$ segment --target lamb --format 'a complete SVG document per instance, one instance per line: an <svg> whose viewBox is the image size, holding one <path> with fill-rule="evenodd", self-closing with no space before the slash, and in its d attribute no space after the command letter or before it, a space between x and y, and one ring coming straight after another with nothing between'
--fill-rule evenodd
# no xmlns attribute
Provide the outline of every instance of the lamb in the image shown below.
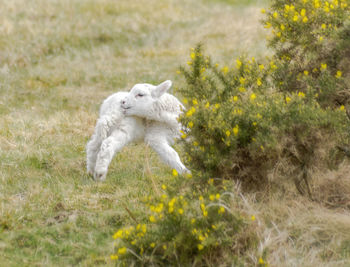
<svg viewBox="0 0 350 267"><path fill-rule="evenodd" d="M100 116L97 121L94 133L87 145L86 149L87 153L87 169L88 173L93 175L94 179L102 181L106 178L108 167L114 155L130 142L138 142L142 140L156 151L164 162L181 174L190 172L181 161L178 154L171 146L174 142L174 139L179 137L179 133L181 126L176 120L185 108L176 97L170 94L166 93L173 83L168 80L156 86L149 84L137 84L128 92L118 92L108 97L103 103L100 109Z"/></svg>

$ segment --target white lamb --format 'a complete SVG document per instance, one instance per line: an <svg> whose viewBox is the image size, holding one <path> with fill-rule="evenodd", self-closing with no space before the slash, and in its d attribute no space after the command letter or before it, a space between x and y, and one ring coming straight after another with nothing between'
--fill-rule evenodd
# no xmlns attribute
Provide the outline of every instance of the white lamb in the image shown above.
<svg viewBox="0 0 350 267"><path fill-rule="evenodd" d="M137 142L143 140L155 150L163 161L180 173L189 173L189 170L182 163L177 152L171 146L174 142L174 138L178 138L181 127L177 120L178 117L184 108L180 101L172 95L165 92L171 87L172 83L168 80L157 86L149 84L137 84L132 88L130 92L118 92L108 97L103 103L100 110L100 117L97 122L93 136L87 145L87 169L88 173L93 174L95 180L105 180L109 165L114 155L130 142Z"/></svg>

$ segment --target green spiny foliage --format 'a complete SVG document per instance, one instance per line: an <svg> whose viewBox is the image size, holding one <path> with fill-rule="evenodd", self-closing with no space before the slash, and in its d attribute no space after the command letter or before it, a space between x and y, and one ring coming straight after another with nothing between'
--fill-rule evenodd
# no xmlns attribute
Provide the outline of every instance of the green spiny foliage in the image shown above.
<svg viewBox="0 0 350 267"><path fill-rule="evenodd" d="M290 92L301 91L305 92L311 88L317 93L317 98L320 104L324 106L344 105L349 102L350 94L349 88L350 70L350 7L348 1L342 0L331 1L319 0L301 0L287 1L275 0L267 11L261 10L264 14L266 11L265 28L272 28L272 36L269 37L269 45L275 50L275 60L277 61L278 69L273 76L276 87L285 92Z"/></svg>
<svg viewBox="0 0 350 267"><path fill-rule="evenodd" d="M173 170L173 179L167 186L163 184L161 196L149 196L144 199L146 222L122 227L114 234L115 244L115 254L111 255L111 259L121 264L151 265L158 266L174 265L185 266L195 264L204 265L217 263L224 257L226 262L242 263L250 260L243 255L248 249L256 253L258 238L254 230L255 226L255 217L238 210L237 206L241 201L236 192L230 192L227 188L234 188L230 182L215 181L211 178L205 184L202 177L192 178L192 174L185 177L180 176ZM220 183L219 187L213 183Z"/></svg>
<svg viewBox="0 0 350 267"><path fill-rule="evenodd" d="M191 52L192 61L188 62L189 67L181 69L187 84L179 90L185 98L184 102L187 108L180 120L191 131L182 135L189 164L194 169L217 177L236 178L259 187L267 178L267 173L282 159L287 159L290 163L290 169L296 177L304 168L326 163L330 161L330 154L334 147L324 145L324 140L331 136L332 144L339 142L346 142L348 135L348 126L344 123L346 116L344 105L336 109L329 108L325 109L319 105L316 91L310 88L304 92L300 91L283 93L275 89L273 77L278 68L274 61L266 62L258 62L253 58L249 60L242 58L236 60L235 66L219 68L218 64L213 64L209 58L203 55L201 45ZM326 154L317 153L323 149L327 150Z"/></svg>

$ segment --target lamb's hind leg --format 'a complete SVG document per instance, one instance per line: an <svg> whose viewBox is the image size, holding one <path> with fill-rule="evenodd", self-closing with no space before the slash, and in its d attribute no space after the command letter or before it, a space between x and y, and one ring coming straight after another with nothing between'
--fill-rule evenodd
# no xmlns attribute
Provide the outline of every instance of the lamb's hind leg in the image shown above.
<svg viewBox="0 0 350 267"><path fill-rule="evenodd" d="M162 160L172 168L177 170L177 172L181 174L186 173L190 173L190 172L184 165L181 161L179 156L177 152L168 144L166 137L160 136L147 136L145 139L146 143L150 145L158 154Z"/></svg>
<svg viewBox="0 0 350 267"><path fill-rule="evenodd" d="M94 173L94 180L105 180L107 173L109 165L116 152L118 152L126 145L130 142L130 137L125 131L117 129L107 138L102 142L100 150L97 156L96 166Z"/></svg>
<svg viewBox="0 0 350 267"><path fill-rule="evenodd" d="M93 174L95 168L97 157L98 152L99 152L102 141L99 137L98 135L94 134L91 139L87 144L86 148L87 160L87 170L88 174Z"/></svg>

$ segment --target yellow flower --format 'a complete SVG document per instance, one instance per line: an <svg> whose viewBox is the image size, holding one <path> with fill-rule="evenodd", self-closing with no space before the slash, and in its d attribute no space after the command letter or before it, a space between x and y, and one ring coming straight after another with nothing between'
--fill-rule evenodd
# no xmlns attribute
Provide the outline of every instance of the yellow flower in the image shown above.
<svg viewBox="0 0 350 267"><path fill-rule="evenodd" d="M336 74L336 78L340 78L342 75L342 73L339 69Z"/></svg>
<svg viewBox="0 0 350 267"><path fill-rule="evenodd" d="M188 127L190 128L193 128L194 123L191 121L188 123Z"/></svg>
<svg viewBox="0 0 350 267"><path fill-rule="evenodd" d="M126 253L127 250L126 247L123 247L118 249L118 254L122 255Z"/></svg>
<svg viewBox="0 0 350 267"><path fill-rule="evenodd" d="M235 136L237 136L239 131L239 126L237 125L233 128L233 132Z"/></svg>
<svg viewBox="0 0 350 267"><path fill-rule="evenodd" d="M122 238L123 234L123 230L118 230L113 236L114 239Z"/></svg>
<svg viewBox="0 0 350 267"><path fill-rule="evenodd" d="M215 195L210 195L209 198L212 202L213 201L215 200Z"/></svg>
<svg viewBox="0 0 350 267"><path fill-rule="evenodd" d="M205 106L205 108L209 108L210 104L208 101Z"/></svg>
<svg viewBox="0 0 350 267"><path fill-rule="evenodd" d="M226 66L224 66L221 70L224 74L228 74L227 73L229 70L230 69Z"/></svg>
<svg viewBox="0 0 350 267"><path fill-rule="evenodd" d="M192 218L191 220L191 224L194 224L196 221L196 219Z"/></svg>
<svg viewBox="0 0 350 267"><path fill-rule="evenodd" d="M183 101L184 104L188 104L188 102L187 98L184 98Z"/></svg>
<svg viewBox="0 0 350 267"><path fill-rule="evenodd" d="M250 99L253 100L256 98L255 92L254 94L253 92L250 96Z"/></svg>
<svg viewBox="0 0 350 267"><path fill-rule="evenodd" d="M203 196L199 196L199 200L202 201L204 200Z"/></svg>
<svg viewBox="0 0 350 267"><path fill-rule="evenodd" d="M304 98L305 96L305 94L303 92L299 92L298 95L300 98Z"/></svg>
<svg viewBox="0 0 350 267"><path fill-rule="evenodd" d="M199 251L200 250L201 250L205 247L201 244L198 244L197 246Z"/></svg>
<svg viewBox="0 0 350 267"><path fill-rule="evenodd" d="M252 215L251 218L252 221L256 221L254 220L256 219L254 215Z"/></svg>
<svg viewBox="0 0 350 267"><path fill-rule="evenodd" d="M215 198L218 200L220 198L220 194L218 194L220 193L216 194Z"/></svg>
<svg viewBox="0 0 350 267"><path fill-rule="evenodd" d="M242 94L243 93L247 90L243 87L240 87L239 90Z"/></svg>
<svg viewBox="0 0 350 267"><path fill-rule="evenodd" d="M263 64L260 64L259 67L260 70L263 70L265 68Z"/></svg>
<svg viewBox="0 0 350 267"><path fill-rule="evenodd" d="M320 36L319 38L319 42L320 40L322 42L324 38L325 37Z"/></svg>
<svg viewBox="0 0 350 267"><path fill-rule="evenodd" d="M216 105L215 103L215 107L217 110L220 106L221 105L217 103Z"/></svg>
<svg viewBox="0 0 350 267"><path fill-rule="evenodd" d="M237 102L238 101L238 97L236 96L234 96L233 99L234 102Z"/></svg>
<svg viewBox="0 0 350 267"><path fill-rule="evenodd" d="M285 29L285 28L284 24L282 24L281 23L280 28L283 32Z"/></svg>
<svg viewBox="0 0 350 267"><path fill-rule="evenodd" d="M288 103L291 101L291 98L287 96L285 99L287 104Z"/></svg>
<svg viewBox="0 0 350 267"><path fill-rule="evenodd" d="M195 99L192 100L193 105L198 105L198 101Z"/></svg>
<svg viewBox="0 0 350 267"><path fill-rule="evenodd" d="M298 21L299 17L297 14L295 16L294 14L293 20L294 22Z"/></svg>
<svg viewBox="0 0 350 267"><path fill-rule="evenodd" d="M307 76L308 76L309 72L306 70L304 70L304 75Z"/></svg>
<svg viewBox="0 0 350 267"><path fill-rule="evenodd" d="M225 132L227 137L229 137L231 134L232 133L228 130Z"/></svg>
<svg viewBox="0 0 350 267"><path fill-rule="evenodd" d="M111 260L118 260L119 256L117 255L112 255L110 256Z"/></svg>
<svg viewBox="0 0 350 267"><path fill-rule="evenodd" d="M242 62L238 59L236 61L236 66L238 70L242 65Z"/></svg>
<svg viewBox="0 0 350 267"><path fill-rule="evenodd" d="M207 217L208 213L206 210L203 210L203 216L206 217Z"/></svg>
<svg viewBox="0 0 350 267"><path fill-rule="evenodd" d="M263 14L267 13L266 12L266 11L263 7L261 10L262 15Z"/></svg>
<svg viewBox="0 0 350 267"><path fill-rule="evenodd" d="M155 243L153 241L150 245L151 248L154 248L155 247Z"/></svg>
<svg viewBox="0 0 350 267"><path fill-rule="evenodd" d="M308 22L308 18L306 16L302 18L304 19L302 21L303 23L307 23Z"/></svg>
<svg viewBox="0 0 350 267"><path fill-rule="evenodd" d="M165 190L167 189L166 185L162 184L162 189Z"/></svg>
<svg viewBox="0 0 350 267"><path fill-rule="evenodd" d="M340 111L341 109L341 111L345 110L344 104L343 106L342 104L339 108Z"/></svg>
<svg viewBox="0 0 350 267"><path fill-rule="evenodd" d="M213 230L217 229L216 225L213 224L212 227L212 229L215 229Z"/></svg>
<svg viewBox="0 0 350 267"><path fill-rule="evenodd" d="M181 216L184 212L185 211L181 208L180 209L179 207L178 212Z"/></svg>
<svg viewBox="0 0 350 267"><path fill-rule="evenodd" d="M172 171L172 175L175 177L179 176L178 175L178 173L176 169L173 169Z"/></svg>
<svg viewBox="0 0 350 267"><path fill-rule="evenodd" d="M149 218L150 222L154 223L156 220L154 216L152 214Z"/></svg>
<svg viewBox="0 0 350 267"><path fill-rule="evenodd" d="M260 256L259 260L259 264L264 264L264 261Z"/></svg>
<svg viewBox="0 0 350 267"><path fill-rule="evenodd" d="M189 117L193 115L193 114L192 110L190 110L186 112L186 116Z"/></svg>
<svg viewBox="0 0 350 267"><path fill-rule="evenodd" d="M246 80L244 77L240 77L240 79L239 80L241 84L244 84Z"/></svg>
<svg viewBox="0 0 350 267"><path fill-rule="evenodd" d="M326 29L326 24L323 23L321 26L322 29Z"/></svg>
<svg viewBox="0 0 350 267"><path fill-rule="evenodd" d="M271 26L271 23L267 22L264 27L265 28L271 28L272 24Z"/></svg>
<svg viewBox="0 0 350 267"><path fill-rule="evenodd" d="M257 80L257 85L260 86L262 85L261 79L259 77ZM252 98L250 99L254 100ZM252 97L252 95L250 96Z"/></svg>
<svg viewBox="0 0 350 267"><path fill-rule="evenodd" d="M306 13L306 10L304 9L302 9L300 13L300 15L304 17Z"/></svg>
<svg viewBox="0 0 350 267"><path fill-rule="evenodd" d="M198 146L200 144L196 141L194 141L193 144L194 146Z"/></svg>
<svg viewBox="0 0 350 267"><path fill-rule="evenodd" d="M168 248L166 247L168 246L164 245L161 247L165 250Z"/></svg>
<svg viewBox="0 0 350 267"><path fill-rule="evenodd" d="M192 62L190 61L187 62L188 65L192 65Z"/></svg>
<svg viewBox="0 0 350 267"><path fill-rule="evenodd" d="M187 135L185 134L181 135L182 140L183 139L186 139Z"/></svg>
<svg viewBox="0 0 350 267"><path fill-rule="evenodd" d="M276 12L275 13L274 11L273 16L275 19L278 17L278 13Z"/></svg>
<svg viewBox="0 0 350 267"><path fill-rule="evenodd" d="M220 207L218 211L219 214L221 214L225 213L225 208L224 207Z"/></svg>
<svg viewBox="0 0 350 267"><path fill-rule="evenodd" d="M323 70L327 68L327 64L326 63L322 63L321 66L321 71L323 68Z"/></svg>
<svg viewBox="0 0 350 267"><path fill-rule="evenodd" d="M186 178L191 179L193 177L191 173L187 173L186 176Z"/></svg>

